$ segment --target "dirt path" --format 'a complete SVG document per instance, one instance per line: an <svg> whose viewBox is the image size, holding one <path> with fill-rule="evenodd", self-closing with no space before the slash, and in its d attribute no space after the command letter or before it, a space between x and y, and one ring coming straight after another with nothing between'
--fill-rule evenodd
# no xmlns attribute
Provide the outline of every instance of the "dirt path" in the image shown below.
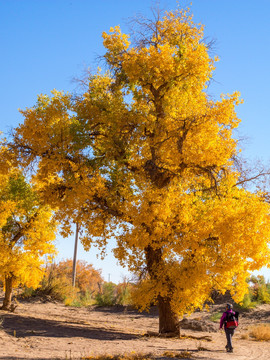
<svg viewBox="0 0 270 360"><path fill-rule="evenodd" d="M14 313L0 312L2 323L0 327L0 359L11 360L31 359L35 360L48 359L80 359L84 356L104 354L121 354L134 352L144 354L151 354L158 358L165 358L164 353L177 353L188 351L196 359L203 359L214 360L223 359L250 360L255 359L270 360L270 342L257 342L250 339L241 339L253 322L269 322L270 306L264 309L255 317L243 317L241 324L233 339L235 350L233 354L227 354L224 347L225 343L225 334L219 331L208 333L186 330L182 330L181 334L198 338L171 339L143 336L149 331L158 331L158 318L155 311L149 314L141 314L135 311L122 308L72 308L56 303L48 303L36 302L20 304ZM210 313L202 312L200 318L209 317ZM210 336L211 341L199 340L204 336Z"/></svg>

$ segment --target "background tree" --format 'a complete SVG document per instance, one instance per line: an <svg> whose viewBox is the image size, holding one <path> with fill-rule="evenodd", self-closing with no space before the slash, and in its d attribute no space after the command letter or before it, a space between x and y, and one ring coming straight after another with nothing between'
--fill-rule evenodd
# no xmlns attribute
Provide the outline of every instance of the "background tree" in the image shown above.
<svg viewBox="0 0 270 360"><path fill-rule="evenodd" d="M236 161L239 151L233 132L239 122L234 108L240 102L237 93L222 97L217 102L207 95L207 87L214 69L214 61L209 55L208 46L203 40L203 27L194 23L188 11L177 10L163 15L157 13L155 20L139 19L133 26L135 33L132 38L122 33L119 27L112 28L109 33L104 33L105 59L110 72L90 76L88 88L83 95L75 97L55 91L50 96L39 96L36 106L21 112L26 120L16 130L11 148L16 151L19 161L26 166L37 160L38 166L35 179L44 200L59 210L57 214L65 233L70 231L69 221L79 222L86 236L80 235L87 250L93 241L103 250L112 235L116 238L117 244L114 253L121 264L126 265L140 277L140 283L135 296L138 307L147 308L154 302L159 305L159 332L177 332L178 316L204 305L214 288L222 293L229 289L235 300L240 301L247 289L246 278L249 272L269 263L269 206L260 192L243 189Z"/></svg>
<svg viewBox="0 0 270 360"><path fill-rule="evenodd" d="M84 293L88 292L92 294L97 292L99 289L99 285L101 285L104 281L101 275L101 271L94 269L93 265L88 263L83 260L77 260L77 267L76 274L77 272L76 281L76 286L80 291ZM70 284L72 280L72 270L73 264L72 259L68 259L61 261L57 264L52 264L51 266L53 269L53 276L60 278L63 277L70 279ZM47 269L47 273L50 273L50 269Z"/></svg>
<svg viewBox="0 0 270 360"><path fill-rule="evenodd" d="M41 205L36 194L31 185L28 184L22 174L16 170L12 170L8 175L0 175L1 179L0 192L0 205L1 209L0 224L0 250L1 254L0 265L0 277L4 284L5 294L2 309L6 310L10 309L12 297L12 291L13 287L21 284L33 287L37 287L43 275L43 271L41 265L44 264L44 255L48 256L48 261L55 252L55 248L52 242L55 238L56 224L52 217L51 211L47 205Z"/></svg>

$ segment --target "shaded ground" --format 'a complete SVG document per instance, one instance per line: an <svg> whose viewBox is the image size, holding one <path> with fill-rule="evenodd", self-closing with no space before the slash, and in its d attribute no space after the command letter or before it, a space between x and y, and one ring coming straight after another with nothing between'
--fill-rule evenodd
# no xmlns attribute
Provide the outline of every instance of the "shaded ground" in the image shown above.
<svg viewBox="0 0 270 360"><path fill-rule="evenodd" d="M181 331L181 339L170 339L145 336L148 331L158 331L158 317L155 309L149 314L141 314L133 310L129 310L122 307L116 308L70 308L58 303L37 301L20 303L14 313L0 311L0 355L0 359L11 360L31 359L35 360L50 359L79 359L84 356L104 354L121 354L134 352L144 354L152 354L157 358L164 358L164 353L168 352L173 353L187 351L196 359L207 359L212 360L227 359L260 359L265 360L270 358L270 342L257 342L250 339L242 339L252 324L263 322L270 322L270 305L264 305L259 310L241 315L241 323L234 337L234 354L225 353L225 334L218 331L218 324L214 324L216 331L211 333L186 330ZM204 311L193 314L191 318L204 322L209 321L212 312L223 311L221 306L213 306L208 313ZM203 340L204 336L210 337L210 341Z"/></svg>

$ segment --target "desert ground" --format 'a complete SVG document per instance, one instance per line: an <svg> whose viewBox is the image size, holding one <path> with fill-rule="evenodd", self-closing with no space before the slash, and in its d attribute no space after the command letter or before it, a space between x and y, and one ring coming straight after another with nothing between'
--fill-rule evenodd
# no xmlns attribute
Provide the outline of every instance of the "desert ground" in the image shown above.
<svg viewBox="0 0 270 360"><path fill-rule="evenodd" d="M181 338L163 338L153 335L158 329L158 316L155 307L148 313L141 313L125 307L109 307L105 308L95 307L81 308L67 307L61 303L45 301L44 299L38 299L34 301L20 301L14 312L0 311L0 359L11 360L31 359L35 360L48 359L80 359L95 355L120 355L133 353L150 354L156 359L167 359L177 354L183 358L205 359L214 360L223 359L250 360L255 359L270 360L270 342L259 342L247 336L250 327L256 324L270 322L270 305L263 305L254 310L241 314L240 324L233 337L234 354L225 353L225 337L224 332L218 330L218 323L210 322L209 318L212 314L223 310L223 305L212 305L209 311L202 311L192 314L189 319L204 325L204 332L181 328Z"/></svg>

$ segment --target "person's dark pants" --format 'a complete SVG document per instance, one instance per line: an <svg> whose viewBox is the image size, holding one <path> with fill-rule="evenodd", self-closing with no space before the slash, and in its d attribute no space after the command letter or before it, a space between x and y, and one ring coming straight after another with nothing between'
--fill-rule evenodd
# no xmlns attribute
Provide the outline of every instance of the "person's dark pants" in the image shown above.
<svg viewBox="0 0 270 360"><path fill-rule="evenodd" d="M225 332L227 340L227 348L228 350L232 350L233 346L232 348L232 337L234 334L234 329L226 328L225 327Z"/></svg>

